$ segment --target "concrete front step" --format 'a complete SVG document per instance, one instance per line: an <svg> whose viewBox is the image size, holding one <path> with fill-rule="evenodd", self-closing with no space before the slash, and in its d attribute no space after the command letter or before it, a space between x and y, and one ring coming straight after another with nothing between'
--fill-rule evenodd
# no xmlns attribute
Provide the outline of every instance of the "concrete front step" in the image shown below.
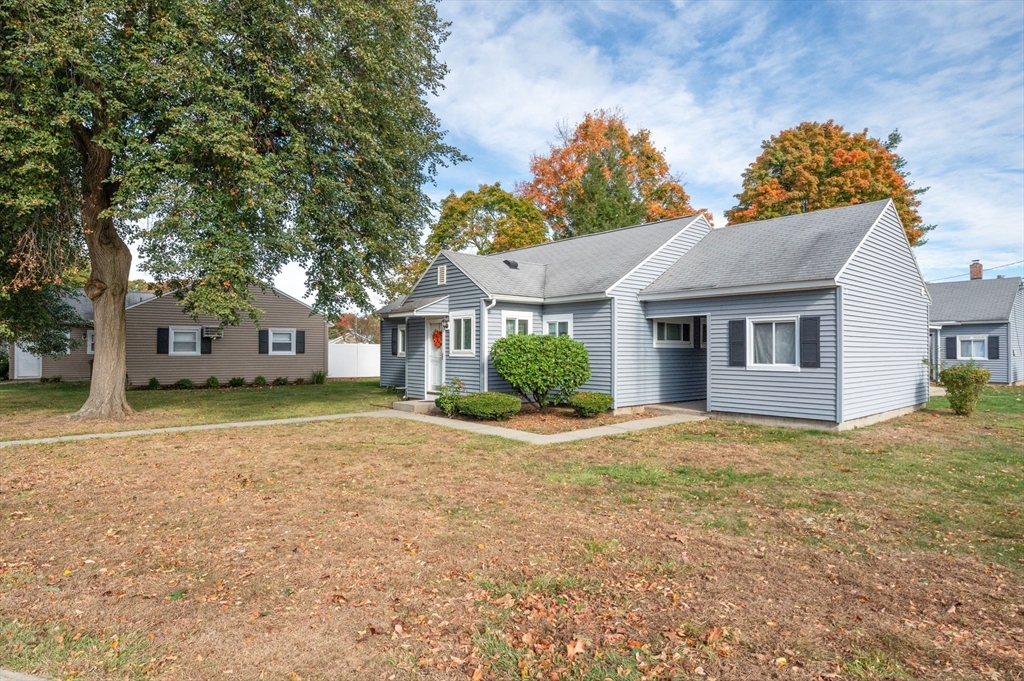
<svg viewBox="0 0 1024 681"><path fill-rule="evenodd" d="M432 400L405 400L401 401L397 401L392 404L392 409L403 412L422 414L441 413Z"/></svg>
<svg viewBox="0 0 1024 681"><path fill-rule="evenodd" d="M706 415L706 400L696 400L694 401L646 405L644 411L664 414L685 414Z"/></svg>

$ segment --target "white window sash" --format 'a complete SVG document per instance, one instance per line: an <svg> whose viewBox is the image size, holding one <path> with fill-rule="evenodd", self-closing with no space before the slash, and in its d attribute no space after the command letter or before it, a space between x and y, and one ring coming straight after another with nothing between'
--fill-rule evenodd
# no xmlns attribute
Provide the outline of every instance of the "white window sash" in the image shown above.
<svg viewBox="0 0 1024 681"><path fill-rule="evenodd" d="M747 360L747 370L753 370L800 372L800 360L799 351L800 345L798 316L774 316L772 317L759 317L747 318L746 332ZM756 325L771 324L771 351L772 363L756 363L755 358L755 348L756 340L754 330ZM776 327L780 324L793 324L793 363L779 363L777 341L778 331Z"/></svg>
<svg viewBox="0 0 1024 681"><path fill-rule="evenodd" d="M526 335L530 335L533 333L532 324L533 314L528 312L502 311L502 337L508 337L508 321L515 320L515 329L516 335L522 335L518 333L520 326L520 322L526 322Z"/></svg>
<svg viewBox="0 0 1024 681"><path fill-rule="evenodd" d="M560 324L565 324L567 329L567 334L571 339L574 335L573 322L573 314L560 314L558 315L545 315L543 318L543 333L547 335L558 335L558 329ZM555 334L551 333L550 325L555 324Z"/></svg>
<svg viewBox="0 0 1024 681"><path fill-rule="evenodd" d="M268 330L268 354L273 355L296 355L296 329L272 328ZM290 346L288 350L275 350L274 346L275 342L274 338L275 334L289 334Z"/></svg>
<svg viewBox="0 0 1024 681"><path fill-rule="evenodd" d="M454 356L475 356L475 311L457 311L449 313L449 355ZM457 340L461 341L461 347L456 344ZM467 332L465 322L469 322Z"/></svg>
<svg viewBox="0 0 1024 681"><path fill-rule="evenodd" d="M201 354L201 327L169 327L168 332L168 354L179 356L197 356ZM176 350L175 345L175 338L177 333L186 334L194 334L195 341L194 350Z"/></svg>
<svg viewBox="0 0 1024 681"><path fill-rule="evenodd" d="M90 355L95 354L95 330L88 330L86 336L86 353Z"/></svg>
<svg viewBox="0 0 1024 681"><path fill-rule="evenodd" d="M407 338L407 327L403 325L398 327L398 349L397 356L403 357L406 356Z"/></svg>
<svg viewBox="0 0 1024 681"><path fill-rule="evenodd" d="M653 346L656 348L693 348L693 317L681 317L679 318L657 318L653 319ZM668 324L679 325L679 340L668 340ZM660 328L664 329L664 339L659 340L659 333ZM690 340L683 340L688 335Z"/></svg>
<svg viewBox="0 0 1024 681"><path fill-rule="evenodd" d="M988 360L987 336L973 336L957 336L957 355L956 359L971 360ZM968 342L971 349L970 355L963 354L964 342ZM981 343L980 354L975 353L975 343Z"/></svg>

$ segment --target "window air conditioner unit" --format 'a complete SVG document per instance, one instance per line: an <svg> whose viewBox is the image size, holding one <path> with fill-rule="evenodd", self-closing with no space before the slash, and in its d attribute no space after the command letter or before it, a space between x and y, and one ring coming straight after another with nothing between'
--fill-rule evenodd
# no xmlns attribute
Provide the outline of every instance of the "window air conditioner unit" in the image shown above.
<svg viewBox="0 0 1024 681"><path fill-rule="evenodd" d="M209 326L204 326L202 329L202 336L205 338L223 338L223 330L221 327Z"/></svg>

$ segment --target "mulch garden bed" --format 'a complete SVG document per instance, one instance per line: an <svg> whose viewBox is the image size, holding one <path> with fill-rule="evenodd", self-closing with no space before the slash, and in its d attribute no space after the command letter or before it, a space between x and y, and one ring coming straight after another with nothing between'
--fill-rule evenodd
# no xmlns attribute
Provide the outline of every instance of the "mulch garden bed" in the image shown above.
<svg viewBox="0 0 1024 681"><path fill-rule="evenodd" d="M578 417L571 408L562 406L549 406L543 411L539 411L531 405L524 404L522 410L510 419L505 421L485 422L495 425L538 434L554 434L587 429L653 417L658 414L648 413L625 415L614 415L609 412L590 418ZM457 420L474 421L478 420L458 415Z"/></svg>

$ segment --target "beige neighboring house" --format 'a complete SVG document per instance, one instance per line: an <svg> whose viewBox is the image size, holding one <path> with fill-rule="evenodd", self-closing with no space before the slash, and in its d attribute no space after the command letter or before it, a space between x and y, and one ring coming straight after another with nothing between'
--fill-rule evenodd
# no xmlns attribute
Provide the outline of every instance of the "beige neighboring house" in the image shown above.
<svg viewBox="0 0 1024 681"><path fill-rule="evenodd" d="M184 378L200 384L213 375L223 384L233 377L243 377L248 383L261 374L269 382L278 377L310 379L315 371L328 371L328 326L325 318L300 301L272 288L263 291L257 288L253 290L255 306L265 311L258 327L246 317L238 326L219 327L217 318L201 315L197 321L185 314L178 300L172 295L155 296L151 293L130 292L126 301L127 352L127 381L130 386L146 385L152 377L162 384L170 384ZM94 352L91 303L83 293L71 301L85 324L70 329L71 338L82 343L62 357L34 356L16 346L11 347L11 380L36 380L60 376L62 381L84 381L90 379Z"/></svg>

